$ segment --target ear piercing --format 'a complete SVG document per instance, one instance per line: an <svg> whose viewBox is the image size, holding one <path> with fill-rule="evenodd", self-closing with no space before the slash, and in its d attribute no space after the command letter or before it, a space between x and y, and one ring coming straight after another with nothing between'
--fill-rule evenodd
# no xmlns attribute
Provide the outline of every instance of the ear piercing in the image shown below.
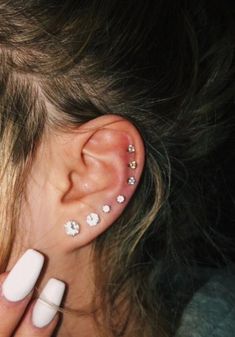
<svg viewBox="0 0 235 337"><path fill-rule="evenodd" d="M136 178L134 176L130 176L127 180L127 183L130 185L134 185L136 182ZM137 162L134 160L133 160L129 162L128 167L132 169L133 170L135 170L137 166ZM131 144L130 144L127 151L130 153L134 153L135 151L135 146Z"/></svg>
<svg viewBox="0 0 235 337"><path fill-rule="evenodd" d="M128 167L134 170L135 169L137 168L137 163L134 159L133 161L129 162Z"/></svg>
<svg viewBox="0 0 235 337"><path fill-rule="evenodd" d="M96 213L91 213L87 216L86 220L87 224L91 226L91 227L95 226L100 222L100 218L98 214Z"/></svg>
<svg viewBox="0 0 235 337"><path fill-rule="evenodd" d="M124 203L125 199L126 199L124 195L118 195L116 199L116 200L119 204Z"/></svg>
<svg viewBox="0 0 235 337"><path fill-rule="evenodd" d="M64 225L65 231L67 235L75 237L74 236L78 235L80 231L80 225L76 221L72 220L70 221L69 221Z"/></svg>
<svg viewBox="0 0 235 337"><path fill-rule="evenodd" d="M73 220L69 220L64 226L66 234L73 237L79 234L80 232L80 224ZM101 221L100 217L97 213L91 212L93 213L88 214L86 218L86 222L89 226L93 227L97 225ZM126 198L123 194L121 194L116 197L116 203L121 204L125 202ZM102 209L103 213L107 213L106 214L111 212L112 208L110 205L106 204L105 203L102 207ZM134 171L137 167L137 163L135 160L132 160L128 163L128 167ZM134 176L130 176L127 180L128 185L133 185L136 183L136 179ZM129 144L131 145L128 145L127 152L131 153L135 153L136 151L135 147L133 144Z"/></svg>
<svg viewBox="0 0 235 337"><path fill-rule="evenodd" d="M128 147L128 150L126 150L130 153L131 153L135 152L135 148L134 145L130 144Z"/></svg>
<svg viewBox="0 0 235 337"><path fill-rule="evenodd" d="M104 213L110 213L111 209L111 206L109 205L103 205L102 210Z"/></svg>
<svg viewBox="0 0 235 337"><path fill-rule="evenodd" d="M131 176L132 177L129 177L127 181L129 185L133 185L137 182L136 181L135 177Z"/></svg>

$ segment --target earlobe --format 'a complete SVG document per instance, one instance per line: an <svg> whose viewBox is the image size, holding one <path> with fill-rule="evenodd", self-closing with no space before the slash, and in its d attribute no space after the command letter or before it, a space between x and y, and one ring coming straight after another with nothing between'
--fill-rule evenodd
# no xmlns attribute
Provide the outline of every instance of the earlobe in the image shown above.
<svg viewBox="0 0 235 337"><path fill-rule="evenodd" d="M69 150L73 151L73 147L78 143L77 149L80 149L81 153L78 157L77 163L73 160L74 167L68 165L70 172L67 172L71 182L69 189L61 199L60 212L62 211L60 219L65 221L57 226L61 239L60 241L66 252L72 251L89 243L109 228L112 224L122 213L135 191L141 176L144 164L144 145L141 136L132 123L117 116L110 115L99 117L83 125L84 129L90 130L85 138L84 133L81 133L81 139L78 132L76 136L77 140L73 140L73 146L67 141L67 155ZM82 167L86 169L78 169Z"/></svg>

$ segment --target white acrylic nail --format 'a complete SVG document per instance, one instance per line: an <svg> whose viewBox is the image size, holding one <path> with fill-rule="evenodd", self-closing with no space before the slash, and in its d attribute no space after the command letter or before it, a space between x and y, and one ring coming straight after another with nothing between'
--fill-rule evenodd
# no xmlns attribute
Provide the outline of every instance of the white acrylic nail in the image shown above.
<svg viewBox="0 0 235 337"><path fill-rule="evenodd" d="M32 322L35 327L40 328L44 327L52 321L55 316L57 312L57 308L61 303L65 289L65 283L56 279L51 278L46 285L42 291L39 298L36 302L33 309L32 316Z"/></svg>
<svg viewBox="0 0 235 337"><path fill-rule="evenodd" d="M35 285L40 274L44 261L44 256L38 252L32 249L28 249L21 257L17 262L8 275L4 282L2 286L2 292L4 296L7 300L15 302L19 301L23 299L31 292Z"/></svg>

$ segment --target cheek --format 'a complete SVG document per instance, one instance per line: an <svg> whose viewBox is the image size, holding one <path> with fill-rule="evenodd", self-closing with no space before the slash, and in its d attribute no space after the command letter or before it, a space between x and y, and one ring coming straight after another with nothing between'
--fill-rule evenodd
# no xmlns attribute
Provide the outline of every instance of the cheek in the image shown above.
<svg viewBox="0 0 235 337"><path fill-rule="evenodd" d="M27 202L23 200L20 217L20 227L26 242L28 246L36 248L35 245L40 245L44 242L48 241L48 242L52 239L52 235L53 227L58 220L56 217L56 213L52 206L55 205L55 190L50 183L44 184L34 180L35 179L31 179L28 183L26 194L27 194Z"/></svg>

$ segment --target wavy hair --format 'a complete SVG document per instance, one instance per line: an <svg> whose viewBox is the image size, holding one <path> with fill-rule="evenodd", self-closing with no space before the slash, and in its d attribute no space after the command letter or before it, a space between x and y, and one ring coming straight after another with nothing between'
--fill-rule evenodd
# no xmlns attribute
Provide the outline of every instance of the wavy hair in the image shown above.
<svg viewBox="0 0 235 337"><path fill-rule="evenodd" d="M103 297L103 311L100 326L102 335L141 337L171 336L176 330L182 307L175 302L174 278L179 273L186 275L198 264L215 265L227 253L220 244L219 225L223 219L224 204L230 209L231 198L220 200L221 191L226 194L222 177L228 166L228 157L234 123L234 5L227 1L180 0L112 1L86 0L46 1L0 0L0 201L0 269L4 271L10 254L28 171L46 127L68 129L105 114L116 114L128 119L137 127L143 138L146 151L146 161L142 178L134 195L121 217L103 234L94 242L96 284ZM186 302L190 296L189 292L181 303Z"/></svg>

